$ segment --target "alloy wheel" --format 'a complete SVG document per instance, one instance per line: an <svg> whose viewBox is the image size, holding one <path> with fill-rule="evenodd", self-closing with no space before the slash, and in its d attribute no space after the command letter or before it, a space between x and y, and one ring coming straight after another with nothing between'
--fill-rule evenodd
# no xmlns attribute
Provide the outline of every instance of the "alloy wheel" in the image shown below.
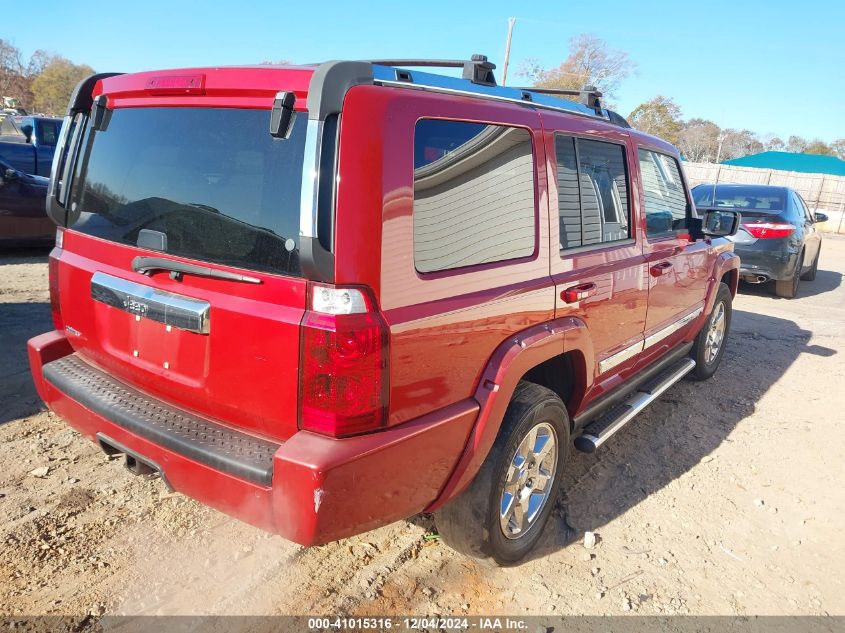
<svg viewBox="0 0 845 633"><path fill-rule="evenodd" d="M713 312L705 341L704 354L705 361L708 365L714 361L718 355L723 343L724 339L726 324L726 310L724 302L719 302Z"/></svg>
<svg viewBox="0 0 845 633"><path fill-rule="evenodd" d="M509 462L505 482L500 501L500 527L505 537L509 539L519 538L529 531L549 500L549 493L552 489L558 462L558 448L557 437L554 427L546 421L534 426L523 438Z"/></svg>

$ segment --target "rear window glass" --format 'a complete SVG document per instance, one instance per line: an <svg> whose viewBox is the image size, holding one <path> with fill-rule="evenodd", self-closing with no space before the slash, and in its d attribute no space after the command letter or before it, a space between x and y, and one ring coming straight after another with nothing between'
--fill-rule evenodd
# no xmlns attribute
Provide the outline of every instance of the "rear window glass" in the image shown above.
<svg viewBox="0 0 845 633"><path fill-rule="evenodd" d="M703 207L711 208L715 207L765 211L783 211L785 207L785 191L779 189L743 186L711 186L704 185L696 187L693 191L694 201L697 207Z"/></svg>
<svg viewBox="0 0 845 633"><path fill-rule="evenodd" d="M86 234L129 245L137 245L141 229L164 234L165 252L184 257L262 271L299 275L298 246L300 197L306 120L297 115L289 139L274 139L269 133L270 111L206 108L130 108L112 110L106 129L89 134L73 186L72 201L80 217L71 227Z"/></svg>
<svg viewBox="0 0 845 633"><path fill-rule="evenodd" d="M444 120L421 120L416 124L414 150L414 205L413 218L415 267L419 272L432 272L531 256L535 249L535 183L531 136L527 130L513 127Z"/></svg>
<svg viewBox="0 0 845 633"><path fill-rule="evenodd" d="M39 120L37 123L40 133L39 135L41 144L48 146L56 146L61 125L61 121L43 120Z"/></svg>

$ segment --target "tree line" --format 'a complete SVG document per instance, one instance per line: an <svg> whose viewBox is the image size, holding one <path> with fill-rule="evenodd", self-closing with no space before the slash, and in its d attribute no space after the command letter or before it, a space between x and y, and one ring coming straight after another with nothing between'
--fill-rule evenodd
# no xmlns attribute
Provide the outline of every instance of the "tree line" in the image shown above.
<svg viewBox="0 0 845 633"><path fill-rule="evenodd" d="M845 137L829 143L817 139L807 139L797 135L783 139L776 136L763 137L751 130L723 128L711 120L700 118L683 119L681 108L671 98L660 95L637 106L627 117L630 124L641 131L658 136L674 144L687 160L695 162L718 162L766 151L782 151L835 156L845 161ZM602 92L606 101L612 101L623 81L634 73L637 64L623 51L612 49L601 39L588 34L580 34L569 40L569 55L557 68L545 69L536 60L528 59L522 63L519 73L533 83L534 87L570 89L581 89L586 86L593 86Z"/></svg>
<svg viewBox="0 0 845 633"><path fill-rule="evenodd" d="M64 113L72 91L79 81L95 72L89 65L78 65L63 57L39 49L25 62L19 49L6 40L0 39L0 97L10 97L16 100L19 106L28 111L55 115Z"/></svg>
<svg viewBox="0 0 845 633"><path fill-rule="evenodd" d="M817 139L808 139L795 135L782 139L776 136L763 137L748 129L723 128L711 120L700 118L684 119L680 107L670 97L659 95L635 108L627 117L633 127L665 139L677 146L686 159L695 162L718 162L764 151L785 151L836 156L845 160L845 137L829 143ZM61 56L38 50L25 62L20 51L8 41L0 39L0 97L14 97L26 111L59 114L64 112L72 90L80 80L94 72L90 66L75 64ZM601 38L586 34L580 34L570 39L568 55L558 67L546 69L533 59L524 60L518 72L536 87L578 89L591 85L602 91L606 100L612 102L621 84L636 71L636 64L626 52L610 48Z"/></svg>

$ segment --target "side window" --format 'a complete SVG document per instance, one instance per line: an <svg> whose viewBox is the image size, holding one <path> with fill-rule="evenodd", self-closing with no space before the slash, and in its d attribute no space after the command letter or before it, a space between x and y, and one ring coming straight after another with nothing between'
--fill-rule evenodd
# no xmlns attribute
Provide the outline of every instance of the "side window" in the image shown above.
<svg viewBox="0 0 845 633"><path fill-rule="evenodd" d="M54 146L57 144L59 129L60 131L60 123L53 121L41 121L37 122L41 144L45 146Z"/></svg>
<svg viewBox="0 0 845 633"><path fill-rule="evenodd" d="M11 116L8 116L0 119L0 137L4 137L2 140L6 142L11 142L26 143L26 137L16 124Z"/></svg>
<svg viewBox="0 0 845 633"><path fill-rule="evenodd" d="M691 190L695 206L701 209L715 207L714 198L714 194L716 185L699 185Z"/></svg>
<svg viewBox="0 0 845 633"><path fill-rule="evenodd" d="M582 226L577 164L574 138L557 135L555 141L557 167L560 249L582 247Z"/></svg>
<svg viewBox="0 0 845 633"><path fill-rule="evenodd" d="M639 159L647 225L647 233L648 237L668 235L675 231L687 228L687 200L678 164L674 158L649 150L639 149Z"/></svg>
<svg viewBox="0 0 845 633"><path fill-rule="evenodd" d="M567 249L628 239L630 235L630 212L624 147L613 143L556 135L555 144L557 171L560 249Z"/></svg>
<svg viewBox="0 0 845 633"><path fill-rule="evenodd" d="M414 260L417 271L426 273L531 256L535 249L535 172L530 132L520 128L455 121L424 119L416 123L414 141L414 201L413 218Z"/></svg>
<svg viewBox="0 0 845 633"><path fill-rule="evenodd" d="M795 192L791 192L796 202L797 208L799 212L799 216L803 216L805 220L812 223L815 219L812 213L801 196Z"/></svg>
<svg viewBox="0 0 845 633"><path fill-rule="evenodd" d="M630 236L627 180L625 166L624 147L616 144L582 139L577 139L578 149L582 220L582 237L584 245L609 242L626 239Z"/></svg>

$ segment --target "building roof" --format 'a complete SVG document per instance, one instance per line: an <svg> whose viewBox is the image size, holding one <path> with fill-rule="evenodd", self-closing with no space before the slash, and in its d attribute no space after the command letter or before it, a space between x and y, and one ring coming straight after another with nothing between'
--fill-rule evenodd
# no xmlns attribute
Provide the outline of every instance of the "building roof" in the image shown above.
<svg viewBox="0 0 845 633"><path fill-rule="evenodd" d="M787 152L768 151L730 160L723 161L723 164L798 172L826 174L841 176L845 176L845 161L832 156Z"/></svg>

